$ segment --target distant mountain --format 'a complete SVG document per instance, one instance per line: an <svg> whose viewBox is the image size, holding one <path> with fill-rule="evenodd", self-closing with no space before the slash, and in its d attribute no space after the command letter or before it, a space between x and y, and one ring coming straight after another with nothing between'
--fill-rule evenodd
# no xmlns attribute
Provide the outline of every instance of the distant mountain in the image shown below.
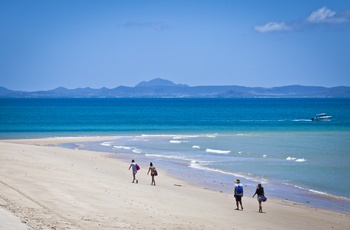
<svg viewBox="0 0 350 230"><path fill-rule="evenodd" d="M96 89L88 88L67 89L63 87L60 87L52 90L44 91L27 92L21 91L13 91L0 86L0 98L304 98L336 98L350 98L350 87L345 86L333 87L329 88L316 86L306 86L296 85L268 88L259 87L229 86L190 86L183 84L176 84L171 81L159 78L148 81L142 81L134 87L119 86L111 89L105 88Z"/></svg>
<svg viewBox="0 0 350 230"><path fill-rule="evenodd" d="M134 87L152 87L169 86L175 87L177 86L181 86L188 87L187 85L177 84L176 84L171 81L159 78L155 78L155 79L148 81L149 82L143 81L141 82Z"/></svg>
<svg viewBox="0 0 350 230"><path fill-rule="evenodd" d="M22 93L23 92L18 91L14 91L7 89L3 87L0 87L0 97L21 97Z"/></svg>

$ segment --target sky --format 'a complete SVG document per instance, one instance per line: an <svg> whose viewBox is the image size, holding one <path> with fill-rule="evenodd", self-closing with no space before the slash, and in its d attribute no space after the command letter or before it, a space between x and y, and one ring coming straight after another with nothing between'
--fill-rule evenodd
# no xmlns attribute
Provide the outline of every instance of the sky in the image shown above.
<svg viewBox="0 0 350 230"><path fill-rule="evenodd" d="M102 87L113 88L123 85L132 87L141 82L159 78L166 79L178 84L186 84L190 86L227 85L235 85L253 87L274 87L290 85L321 86L327 87L350 86L350 0L297 0L291 1L269 0L248 0L244 1L232 0L92 0L0 0L0 86L13 90L29 91L48 90L60 87L71 89L89 87L97 89Z"/></svg>

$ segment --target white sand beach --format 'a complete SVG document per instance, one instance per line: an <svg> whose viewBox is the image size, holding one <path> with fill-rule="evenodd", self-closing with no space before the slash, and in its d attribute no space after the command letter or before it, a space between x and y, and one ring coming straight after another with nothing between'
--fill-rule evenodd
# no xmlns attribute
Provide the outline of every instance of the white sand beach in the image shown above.
<svg viewBox="0 0 350 230"><path fill-rule="evenodd" d="M208 190L179 180L167 175L166 170L157 165L159 175L156 179L157 186L150 186L151 178L147 174L147 165L142 165L137 175L139 184L131 183L132 175L128 169L129 164L114 158L108 153L68 149L56 146L60 143L99 140L108 140L108 137L88 137L86 138L59 138L27 140L0 140L0 229L84 229L88 230L105 229L237 229L318 229L350 229L350 216L347 214L308 207L289 201L270 198L263 206L263 213L258 213L258 204L251 194L246 194L243 198L244 211L236 211L233 195Z"/></svg>

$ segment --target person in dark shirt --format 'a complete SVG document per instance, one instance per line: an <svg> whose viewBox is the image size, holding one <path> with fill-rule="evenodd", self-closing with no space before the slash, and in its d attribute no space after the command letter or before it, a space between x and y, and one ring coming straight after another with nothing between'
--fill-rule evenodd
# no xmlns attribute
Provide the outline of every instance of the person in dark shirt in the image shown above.
<svg viewBox="0 0 350 230"><path fill-rule="evenodd" d="M257 199L259 204L259 212L262 213L262 203L265 198L264 189L261 184L260 182L257 186L256 190L253 196L253 199L255 195L257 195Z"/></svg>

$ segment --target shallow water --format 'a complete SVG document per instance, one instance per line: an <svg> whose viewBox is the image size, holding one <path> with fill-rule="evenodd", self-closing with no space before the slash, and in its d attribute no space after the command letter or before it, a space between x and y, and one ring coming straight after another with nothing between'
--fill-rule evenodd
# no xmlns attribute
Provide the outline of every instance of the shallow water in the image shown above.
<svg viewBox="0 0 350 230"><path fill-rule="evenodd" d="M253 134L226 134L222 136L218 134L208 135L157 135L121 136L111 141L64 145L67 147L109 152L115 153L115 156L128 162L133 158L147 167L149 162L153 162L157 167L167 171L174 176L213 190L231 193L234 179L239 177L246 187L246 190L253 194L257 183L262 182L269 196L296 201L312 206L342 211L350 212L350 200L348 192L350 187L348 177L350 170L347 164L349 158L348 154L338 154L336 157L328 152L339 150L328 143L328 136L313 134L307 139L306 133L278 133L260 133ZM339 146L347 142L344 133L339 138L332 133L333 138L338 142L333 145ZM336 190L335 188L329 184L337 184ZM294 143L292 150L289 143Z"/></svg>

